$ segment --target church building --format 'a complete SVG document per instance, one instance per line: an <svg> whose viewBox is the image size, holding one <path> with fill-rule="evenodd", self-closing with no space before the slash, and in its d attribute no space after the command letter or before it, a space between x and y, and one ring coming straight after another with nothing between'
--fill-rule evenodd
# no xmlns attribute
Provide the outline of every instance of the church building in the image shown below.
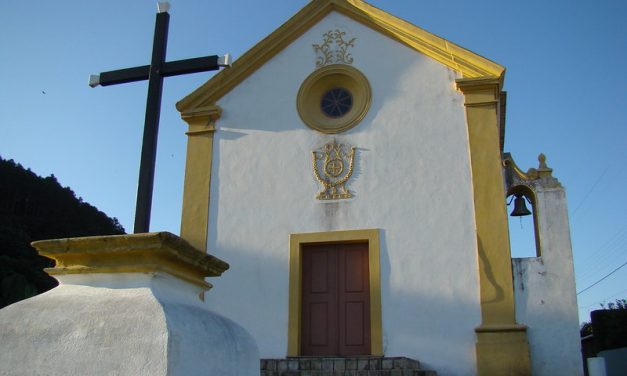
<svg viewBox="0 0 627 376"><path fill-rule="evenodd" d="M505 67L359 0L314 0L210 80L176 104L187 126L188 139L181 235L188 243L229 263L230 268L205 296L205 304L212 310L238 322L256 341L262 361L262 375L277 375L315 363L324 369L364 371L415 360L439 375L581 375L577 314L569 229L564 191L541 154L538 167L524 172L502 148L505 131ZM530 204L535 226L537 258L511 259L507 206L510 197Z"/></svg>

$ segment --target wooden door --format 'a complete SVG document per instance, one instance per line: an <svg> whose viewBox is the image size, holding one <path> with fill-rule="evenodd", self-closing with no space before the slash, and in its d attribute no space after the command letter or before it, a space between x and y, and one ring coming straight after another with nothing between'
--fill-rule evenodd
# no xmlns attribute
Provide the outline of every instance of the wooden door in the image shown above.
<svg viewBox="0 0 627 376"><path fill-rule="evenodd" d="M370 355L370 304L368 246L365 242L358 244L328 244L303 246L302 265L302 306L301 329L301 355L331 356L336 355Z"/></svg>

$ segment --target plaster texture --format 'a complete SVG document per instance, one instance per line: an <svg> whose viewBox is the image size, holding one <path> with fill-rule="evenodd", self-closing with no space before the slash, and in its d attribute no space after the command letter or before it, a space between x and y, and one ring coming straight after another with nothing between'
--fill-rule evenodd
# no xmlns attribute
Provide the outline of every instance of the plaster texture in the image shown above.
<svg viewBox="0 0 627 376"><path fill-rule="evenodd" d="M535 190L536 196L537 224L540 249L540 257L513 259L513 270L517 321L527 325L531 356L533 376L572 376L583 375L573 263L565 193L561 187L547 189L540 187Z"/></svg>
<svg viewBox="0 0 627 376"><path fill-rule="evenodd" d="M214 138L208 236L208 250L231 265L229 273L218 280L209 280L217 287L206 299L217 311L239 322L256 338L263 358L285 357L287 351L289 234L296 233L379 228L380 232L383 345L385 356L405 356L418 359L428 368L437 369L439 376L476 374L474 328L481 323L477 256L467 130L462 94L455 90L456 73L443 65L336 12L332 12L216 103L223 109ZM316 56L312 45L322 43L323 33L336 28L346 32L346 39L357 38L349 51L354 59L352 65L368 77L372 90L372 106L360 124L344 133L333 135L322 134L307 127L297 114L296 99L300 85L315 68ZM346 187L354 193L352 200L320 201L314 197L322 188L314 177L310 153L334 139L356 147L355 171Z"/></svg>
<svg viewBox="0 0 627 376"><path fill-rule="evenodd" d="M210 311L198 300L199 289L168 275L130 273L126 274L94 274L57 276L62 284L46 293L4 308L0 312L0 375L259 375L259 358L255 342L246 331L232 321Z"/></svg>

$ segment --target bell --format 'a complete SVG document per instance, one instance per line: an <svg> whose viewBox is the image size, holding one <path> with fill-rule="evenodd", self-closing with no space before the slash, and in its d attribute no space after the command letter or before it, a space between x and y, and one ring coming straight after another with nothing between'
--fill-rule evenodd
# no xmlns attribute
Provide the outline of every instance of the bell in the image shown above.
<svg viewBox="0 0 627 376"><path fill-rule="evenodd" d="M510 215L513 216L526 216L532 214L528 209L526 206L524 196L520 195L516 195L516 197L514 201L514 208Z"/></svg>

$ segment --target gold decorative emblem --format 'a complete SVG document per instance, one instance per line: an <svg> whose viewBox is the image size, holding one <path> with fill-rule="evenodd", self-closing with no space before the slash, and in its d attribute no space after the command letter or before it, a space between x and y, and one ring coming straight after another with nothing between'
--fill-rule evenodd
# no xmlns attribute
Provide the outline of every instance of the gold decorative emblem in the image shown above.
<svg viewBox="0 0 627 376"><path fill-rule="evenodd" d="M343 40L346 32L336 29L334 30L330 30L323 34L323 44L312 44L317 55L316 63L316 67L322 67L329 64L335 64L339 63L348 64L352 64L353 60L352 56L348 51L348 47L354 47L354 42L357 38L353 38L347 41Z"/></svg>
<svg viewBox="0 0 627 376"><path fill-rule="evenodd" d="M350 191L344 186L353 173L355 151L355 147L344 144L339 144L334 140L317 150L312 152L312 161L314 173L317 179L325 188L317 194L316 198L322 200L345 199L353 197Z"/></svg>

